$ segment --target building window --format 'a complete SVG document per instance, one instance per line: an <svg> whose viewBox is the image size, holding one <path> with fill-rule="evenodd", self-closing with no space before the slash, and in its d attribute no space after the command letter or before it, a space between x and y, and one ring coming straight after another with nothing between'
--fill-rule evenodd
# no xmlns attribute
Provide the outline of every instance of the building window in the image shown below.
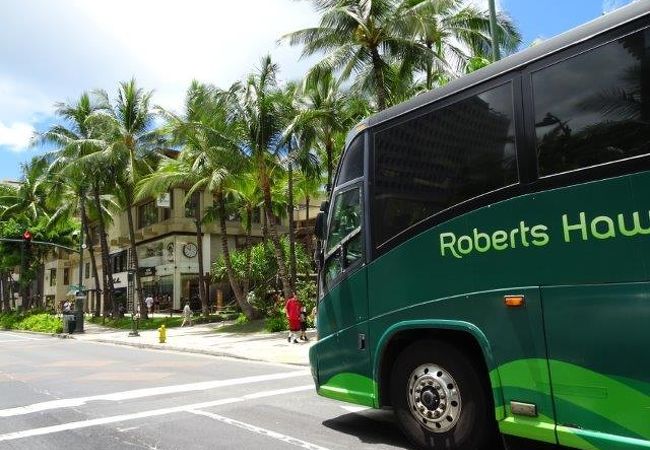
<svg viewBox="0 0 650 450"><path fill-rule="evenodd" d="M69 282L69 278L70 272L69 268L64 268L63 271L63 284L67 286L67 285L71 284Z"/></svg>
<svg viewBox="0 0 650 450"><path fill-rule="evenodd" d="M200 195L199 192L194 192L186 202L185 205L185 218L196 218L198 212Z"/></svg>
<svg viewBox="0 0 650 450"><path fill-rule="evenodd" d="M154 201L150 201L150 202L137 206L138 216L138 222L139 228L143 228L149 226L158 222L158 209L156 206Z"/></svg>
<svg viewBox="0 0 650 450"><path fill-rule="evenodd" d="M113 274L127 271L127 251L123 251L118 253L111 255L111 263L113 270Z"/></svg>
<svg viewBox="0 0 650 450"><path fill-rule="evenodd" d="M56 285L57 275L57 270L56 268L52 268L51 270L50 268L50 286L54 286Z"/></svg>
<svg viewBox="0 0 650 450"><path fill-rule="evenodd" d="M647 71L650 66L650 30L646 29L542 69L532 74L534 97L536 138L539 174L543 176L569 171L650 153L650 78Z"/></svg>
<svg viewBox="0 0 650 450"><path fill-rule="evenodd" d="M172 211L173 207L173 192L168 192L170 203L169 207L160 207L162 220L167 220L171 218Z"/></svg>
<svg viewBox="0 0 650 450"><path fill-rule="evenodd" d="M85 263L85 279L88 279L90 276L90 263Z"/></svg>
<svg viewBox="0 0 650 450"><path fill-rule="evenodd" d="M508 83L449 105L396 124L375 134L375 168L374 223L375 242L378 246L415 224L439 212L472 198L517 182L517 170L515 146L512 85Z"/></svg>

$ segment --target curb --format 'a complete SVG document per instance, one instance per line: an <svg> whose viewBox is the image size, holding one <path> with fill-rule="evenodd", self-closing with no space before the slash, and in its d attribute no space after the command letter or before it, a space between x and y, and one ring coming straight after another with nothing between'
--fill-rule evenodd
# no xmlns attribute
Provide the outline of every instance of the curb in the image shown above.
<svg viewBox="0 0 650 450"><path fill-rule="evenodd" d="M212 350L208 350L189 347L166 346L165 344L153 344L137 342L132 342L116 341L105 339L91 339L83 341L93 343L91 342L124 346L146 349L174 351L178 352L199 354L218 357L225 357L247 361L272 363L290 365L300 367L309 367L309 362L301 363L272 360L248 357L236 354ZM76 339L74 336L66 335L56 337Z"/></svg>
<svg viewBox="0 0 650 450"><path fill-rule="evenodd" d="M56 333L40 332L28 330L8 329L9 330L0 329L0 331L3 331L19 333L36 335L41 336L47 336L56 337L61 339L72 338L70 335L62 333Z"/></svg>

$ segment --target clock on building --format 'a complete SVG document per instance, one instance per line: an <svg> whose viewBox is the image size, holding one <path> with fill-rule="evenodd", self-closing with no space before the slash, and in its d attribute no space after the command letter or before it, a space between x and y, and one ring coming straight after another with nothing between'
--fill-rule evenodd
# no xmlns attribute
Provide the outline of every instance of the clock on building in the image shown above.
<svg viewBox="0 0 650 450"><path fill-rule="evenodd" d="M188 243L183 246L183 253L186 257L191 258L195 257L197 255L198 249L196 244L192 243Z"/></svg>

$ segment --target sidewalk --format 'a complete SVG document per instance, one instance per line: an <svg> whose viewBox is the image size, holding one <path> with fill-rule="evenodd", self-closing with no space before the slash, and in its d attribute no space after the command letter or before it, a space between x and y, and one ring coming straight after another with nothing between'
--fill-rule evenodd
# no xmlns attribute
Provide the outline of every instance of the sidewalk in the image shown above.
<svg viewBox="0 0 650 450"><path fill-rule="evenodd" d="M308 357L309 349L315 341L315 330L308 330L309 342L287 343L287 332L273 333L260 332L254 333L238 333L216 332L214 330L229 323L222 323L196 325L192 327L176 328L167 328L167 341L164 345L158 342L158 330L145 330L139 332L140 337L128 337L129 330L117 330L86 322L85 327L85 333L68 335L67 337L83 341L106 343L144 348L172 350L182 352L197 353L251 360L306 366L310 363Z"/></svg>

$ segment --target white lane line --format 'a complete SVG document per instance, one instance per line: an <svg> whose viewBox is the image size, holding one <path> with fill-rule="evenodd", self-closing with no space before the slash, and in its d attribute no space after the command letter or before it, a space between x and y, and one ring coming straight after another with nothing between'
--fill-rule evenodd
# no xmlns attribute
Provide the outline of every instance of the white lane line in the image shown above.
<svg viewBox="0 0 650 450"><path fill-rule="evenodd" d="M220 422L234 426L251 432L269 437L298 447L310 450L328 450L327 448L314 444L286 435L250 424L233 419L209 412L196 410L190 410L191 413L211 418Z"/></svg>
<svg viewBox="0 0 650 450"><path fill-rule="evenodd" d="M21 439L31 437L51 434L61 432L120 422L126 422L151 417L171 414L181 412L193 412L194 410L241 402L248 400L309 390L314 389L313 384L301 386L286 389L262 392L242 396L180 406L145 411L134 413L73 422L57 425L31 429L3 434L0 434L0 442Z"/></svg>
<svg viewBox="0 0 650 450"><path fill-rule="evenodd" d="M28 341L32 339L25 339L17 338L15 339L10 339L0 340L0 344L1 343L15 342Z"/></svg>
<svg viewBox="0 0 650 450"><path fill-rule="evenodd" d="M0 337L9 337L18 338L24 340L44 340L44 338L40 338L30 337L23 334L15 333L4 332L0 332Z"/></svg>
<svg viewBox="0 0 650 450"><path fill-rule="evenodd" d="M231 379L202 382L142 389L93 396L54 400L50 401L0 410L0 417L9 417L28 414L47 410L77 407L92 401L120 401L155 396L187 392L207 390L238 385L293 378L308 375L310 371L304 370Z"/></svg>

